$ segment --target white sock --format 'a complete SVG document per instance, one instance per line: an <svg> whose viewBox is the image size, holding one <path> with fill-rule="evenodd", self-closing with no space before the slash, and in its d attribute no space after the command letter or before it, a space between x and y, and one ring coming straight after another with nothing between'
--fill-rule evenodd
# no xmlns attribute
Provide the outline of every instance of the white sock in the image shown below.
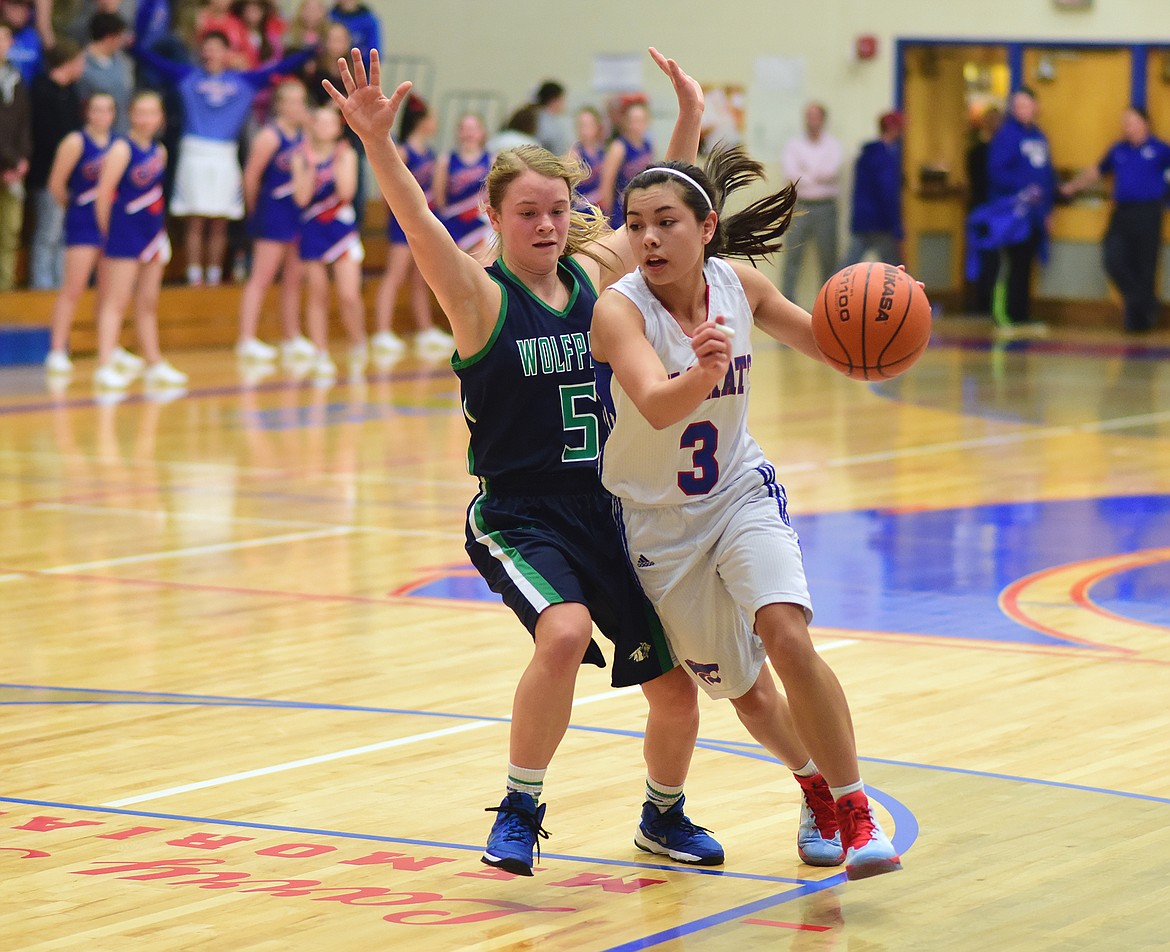
<svg viewBox="0 0 1170 952"><path fill-rule="evenodd" d="M543 783L547 768L534 769L519 767L509 762L506 789L510 792L518 792L527 794L532 797L534 801L539 802L543 787Z"/></svg>
<svg viewBox="0 0 1170 952"><path fill-rule="evenodd" d="M195 284L203 282L203 269L198 265L188 265L187 270L187 280L189 284Z"/></svg>
<svg viewBox="0 0 1170 952"><path fill-rule="evenodd" d="M840 800L841 798L850 794L864 791L864 783L860 780L855 783L842 787L829 787L834 801Z"/></svg>
<svg viewBox="0 0 1170 952"><path fill-rule="evenodd" d="M797 777L811 777L817 775L819 771L811 757L804 766L798 769L792 771Z"/></svg>
<svg viewBox="0 0 1170 952"><path fill-rule="evenodd" d="M646 800L654 804L660 813L665 813L683 798L683 785L672 786L659 783L647 776L646 785Z"/></svg>
<svg viewBox="0 0 1170 952"><path fill-rule="evenodd" d="M222 268L217 265L211 265L206 270L206 280L209 285L220 285L222 278Z"/></svg>

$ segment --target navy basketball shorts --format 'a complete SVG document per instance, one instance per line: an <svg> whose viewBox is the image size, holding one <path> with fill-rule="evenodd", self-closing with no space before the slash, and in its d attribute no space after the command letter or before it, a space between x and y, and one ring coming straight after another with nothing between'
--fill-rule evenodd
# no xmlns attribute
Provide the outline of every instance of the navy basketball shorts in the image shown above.
<svg viewBox="0 0 1170 952"><path fill-rule="evenodd" d="M656 613L641 589L625 555L611 497L603 491L540 495L480 494L469 504L465 546L472 562L493 591L498 593L534 637L539 615L551 605L577 602L586 606L597 628L614 644L613 687L645 683L677 666ZM582 662L605 667L605 659L592 639Z"/></svg>

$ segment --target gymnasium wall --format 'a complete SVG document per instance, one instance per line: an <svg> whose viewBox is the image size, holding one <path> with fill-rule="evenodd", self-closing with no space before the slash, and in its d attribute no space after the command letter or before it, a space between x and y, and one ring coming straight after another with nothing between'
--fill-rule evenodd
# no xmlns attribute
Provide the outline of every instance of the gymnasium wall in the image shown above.
<svg viewBox="0 0 1170 952"><path fill-rule="evenodd" d="M1057 9L1053 0L813 0L707 0L591 0L585 3L552 3L547 0L503 0L494 4L469 0L365 0L383 19L385 43L390 52L430 58L436 65L434 94L439 98L446 90L484 88L501 92L511 107L523 103L540 80L554 76L566 85L574 102L600 99L590 91L594 53L637 52L652 44L676 58L701 82L752 86L757 59L774 56L802 61L804 97L822 98L830 108L832 128L850 150L874 135L874 119L893 102L894 42L899 37L1043 38L1085 40L1170 38L1170 17L1166 0L1095 0L1088 11ZM671 89L647 58L644 76L655 106L670 107ZM852 55L854 37L871 33L879 40L876 58L860 63ZM792 126L798 122L801 101L768 104L787 112Z"/></svg>

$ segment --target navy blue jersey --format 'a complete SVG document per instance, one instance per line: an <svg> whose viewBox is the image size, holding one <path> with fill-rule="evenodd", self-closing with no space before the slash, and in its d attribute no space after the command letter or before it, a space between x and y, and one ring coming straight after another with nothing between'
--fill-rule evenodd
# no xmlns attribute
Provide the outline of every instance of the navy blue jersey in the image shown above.
<svg viewBox="0 0 1170 952"><path fill-rule="evenodd" d="M479 353L464 358L457 353L451 363L461 383L463 407L470 433L468 467L471 474L487 478L530 475L544 477L571 473L596 479L597 458L605 434L596 395L588 331L598 293L578 263L562 257L557 271L570 292L568 306L558 313L540 300L499 259L486 270L501 288L502 298L499 318L489 342Z"/></svg>

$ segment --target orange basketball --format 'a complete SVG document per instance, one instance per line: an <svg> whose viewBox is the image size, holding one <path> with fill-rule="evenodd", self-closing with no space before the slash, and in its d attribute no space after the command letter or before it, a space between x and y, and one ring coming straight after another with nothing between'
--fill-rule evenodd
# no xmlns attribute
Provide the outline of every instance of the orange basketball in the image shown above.
<svg viewBox="0 0 1170 952"><path fill-rule="evenodd" d="M819 292L812 310L812 330L818 348L831 366L853 379L880 380L895 377L910 368L926 348L930 338L932 318L930 304L923 290L909 274L892 265L879 262L865 262L846 267L831 277Z"/></svg>

